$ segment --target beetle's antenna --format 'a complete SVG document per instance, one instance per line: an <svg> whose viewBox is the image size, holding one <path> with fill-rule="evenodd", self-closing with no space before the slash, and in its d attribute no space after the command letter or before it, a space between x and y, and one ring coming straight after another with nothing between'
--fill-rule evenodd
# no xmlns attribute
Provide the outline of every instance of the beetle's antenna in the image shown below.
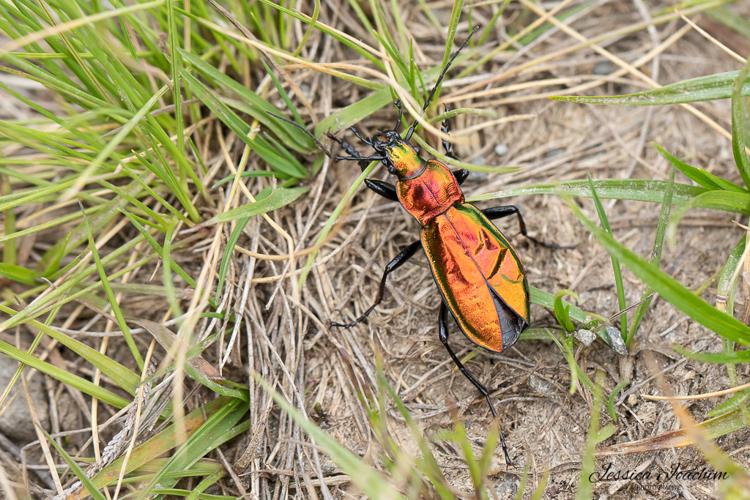
<svg viewBox="0 0 750 500"><path fill-rule="evenodd" d="M332 159L333 159L333 154L308 130L305 127L294 121L281 115L273 113L268 113L272 116L279 119L284 121L289 124L295 127L303 132L310 138L325 155Z"/></svg>
<svg viewBox="0 0 750 500"><path fill-rule="evenodd" d="M426 111L435 95L436 92L441 83L454 61L460 53L467 45L473 35L479 30L479 26L475 25L468 36L460 46L447 61L438 78L435 84L431 90L425 103L422 109L422 114ZM405 137L406 142L410 140L418 123L415 119L409 128Z"/></svg>
<svg viewBox="0 0 750 500"><path fill-rule="evenodd" d="M369 146L373 146L371 140L363 136L362 132L355 126L353 126L349 129L360 141Z"/></svg>

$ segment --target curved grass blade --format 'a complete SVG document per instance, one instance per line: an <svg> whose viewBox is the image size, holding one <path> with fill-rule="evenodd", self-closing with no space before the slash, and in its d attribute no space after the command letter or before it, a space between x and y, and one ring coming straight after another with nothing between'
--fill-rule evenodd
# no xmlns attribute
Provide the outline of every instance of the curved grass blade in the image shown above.
<svg viewBox="0 0 750 500"><path fill-rule="evenodd" d="M748 157L747 148L750 144L750 116L748 112L747 100L743 91L743 83L747 81L750 74L750 58L737 77L733 87L732 98L732 146L735 162L741 176L746 186L750 188L750 158Z"/></svg>
<svg viewBox="0 0 750 500"><path fill-rule="evenodd" d="M92 482L85 472L65 450L62 446L55 441L46 431L42 430L49 443L52 445L81 483L89 495L95 500L106 500L106 498Z"/></svg>
<svg viewBox="0 0 750 500"><path fill-rule="evenodd" d="M180 49L183 60L197 70L206 78L223 88L229 89L242 99L243 103L242 110L257 120L288 144L291 148L300 153L311 151L314 147L311 141L303 132L279 119L273 115L278 114L279 110L254 92L208 63L196 55Z"/></svg>
<svg viewBox="0 0 750 500"><path fill-rule="evenodd" d="M37 284L38 273L25 267L15 264L0 262L0 277L8 279L24 285L32 286ZM16 243L12 240L5 243Z"/></svg>
<svg viewBox="0 0 750 500"><path fill-rule="evenodd" d="M42 322L30 318L27 323L30 327L54 339L97 368L110 380L129 393L133 395L140 382L140 377L135 373L123 365L84 343L70 337ZM12 317L20 313L7 306L0 304L0 312L7 314ZM13 358L28 364L14 355Z"/></svg>
<svg viewBox="0 0 750 500"><path fill-rule="evenodd" d="M221 406L200 425L176 451L166 464L152 477L148 485L143 488L137 498L147 498L155 487L170 487L177 483L177 478L171 477L174 472L187 469L207 454L222 444L248 429L250 425L250 420L238 424L249 408L247 402L235 399L231 399Z"/></svg>
<svg viewBox="0 0 750 500"><path fill-rule="evenodd" d="M386 480L379 472L372 468L361 458L357 456L340 444L297 410L268 383L260 375L253 373L255 379L272 397L278 406L294 420L314 441L351 479L354 484L366 495L371 498L403 498L391 483Z"/></svg>
<svg viewBox="0 0 750 500"><path fill-rule="evenodd" d="M372 92L362 99L332 113L318 123L314 129L314 136L319 138L328 132L334 133L353 126L393 101L390 87L385 86Z"/></svg>
<svg viewBox="0 0 750 500"><path fill-rule="evenodd" d="M750 346L750 328L733 317L713 307L697 296L672 277L625 247L604 231L600 229L584 215L581 209L571 201L567 200L568 205L576 216L599 241L610 254L617 256L624 265L642 281L656 292L665 300L694 320L723 337Z"/></svg>
<svg viewBox="0 0 750 500"><path fill-rule="evenodd" d="M650 260L655 266L659 267L662 253L664 240L668 225L672 205L673 189L668 189L664 194L664 198L661 204L660 212ZM630 345L637 332L641 322L648 311L653 300L653 290L647 287L641 295L641 299L634 315L628 335L624 338L626 346ZM675 170L670 170L670 186L674 185Z"/></svg>
<svg viewBox="0 0 750 500"><path fill-rule="evenodd" d="M126 475L143 467L147 469L153 462L176 446L177 431L174 422L166 428L144 442L135 447L129 457L125 471ZM232 401L227 398L218 398L205 405L194 410L185 416L183 423L186 434L190 436L212 415ZM118 479L120 471L123 465L124 457L119 457L94 475L91 480L94 485L99 488L114 484ZM69 496L74 500L82 500L85 496L84 492L80 491ZM165 464L160 464L156 471L162 471Z"/></svg>
<svg viewBox="0 0 750 500"><path fill-rule="evenodd" d="M613 271L617 296L619 311L625 311L627 307L621 267L619 261L616 256L610 255L611 263ZM589 176L588 180L597 214L600 220L602 228L608 235L613 236L606 213L594 186L591 178ZM620 314L620 329L623 340L628 338L628 329L627 314Z"/></svg>
<svg viewBox="0 0 750 500"><path fill-rule="evenodd" d="M0 353L54 378L64 384L79 390L84 393L101 401L117 408L123 408L130 402L108 390L85 379L39 359L25 351L23 351L4 341L0 340Z"/></svg>
<svg viewBox="0 0 750 500"><path fill-rule="evenodd" d="M210 222L225 222L260 215L283 207L293 202L303 194L308 191L309 187L303 187L287 188L279 187L271 190L264 196L259 196L255 202L246 204L231 210L219 214L211 219Z"/></svg>
<svg viewBox="0 0 750 500"><path fill-rule="evenodd" d="M553 100L585 104L616 105L645 106L679 104L731 98L734 86L739 74L738 70L731 72L719 73L682 81L655 89L646 91L614 96L552 96ZM750 96L750 82L746 77L741 88L742 96Z"/></svg>
<svg viewBox="0 0 750 500"><path fill-rule="evenodd" d="M636 180L593 180L593 184L600 198L661 203L664 193L670 188L669 183L664 181L634 179ZM509 197L540 194L561 196L568 195L585 198L591 197L591 190L588 181L584 180L571 181L528 185L496 192L477 195L466 198L469 202L500 199ZM705 188L678 183L673 185L673 199L675 204L683 204L701 194L707 192Z"/></svg>
<svg viewBox="0 0 750 500"><path fill-rule="evenodd" d="M187 71L183 70L182 76L189 89L216 115L218 119L232 130L241 140L247 144L274 170L292 177L301 178L305 177L307 173L303 166L296 159L285 156L261 137L250 138L250 126L244 121L224 103L214 95L210 89Z"/></svg>
<svg viewBox="0 0 750 500"><path fill-rule="evenodd" d="M595 319L605 321L605 318L593 314L585 311L575 305L566 302L560 298L559 300L566 309L568 318L580 323L587 323ZM542 306L550 310L554 310L557 296L535 287L530 286L530 301L535 304Z"/></svg>
<svg viewBox="0 0 750 500"><path fill-rule="evenodd" d="M721 177L715 175L703 169L691 165L678 158L670 153L659 144L654 143L654 146L660 154L666 158L672 166L681 172L687 177L706 189L713 190L726 190L744 192L743 188Z"/></svg>

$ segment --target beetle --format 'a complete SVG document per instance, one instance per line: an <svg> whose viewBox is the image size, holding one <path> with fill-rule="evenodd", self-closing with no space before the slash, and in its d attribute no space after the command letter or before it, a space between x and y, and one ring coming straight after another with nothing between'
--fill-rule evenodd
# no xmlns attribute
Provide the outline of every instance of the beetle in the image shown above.
<svg viewBox="0 0 750 500"><path fill-rule="evenodd" d="M443 163L435 159L425 160L410 141L417 125L416 119L402 137L400 130L402 110L397 100L399 116L396 126L367 138L354 126L350 130L360 141L374 150L374 154L364 155L345 140L328 134L348 154L335 159L356 161L363 171L371 161L380 161L397 180L395 184L375 179L365 179L366 186L386 199L398 202L420 225L420 239L408 245L386 265L373 304L354 320L348 323L332 322L331 327L350 328L364 321L383 298L388 277L421 249L425 252L441 297L438 331L439 338L456 366L486 400L494 418L497 414L488 390L463 364L449 344L448 318L452 317L466 337L475 344L490 351L499 353L511 347L530 323L529 304L529 287L522 263L512 245L491 220L516 215L522 234L537 244L554 248L559 246L544 243L528 235L525 222L519 208L514 205L499 206L481 210L465 201L461 186L470 173L463 169L452 171ZM427 110L438 88L454 61L476 31L477 26L447 61L425 102L422 112ZM511 463L504 435L501 431L501 442L507 465ZM450 142L442 140L447 157L456 158ZM442 127L446 134L450 129L447 120Z"/></svg>

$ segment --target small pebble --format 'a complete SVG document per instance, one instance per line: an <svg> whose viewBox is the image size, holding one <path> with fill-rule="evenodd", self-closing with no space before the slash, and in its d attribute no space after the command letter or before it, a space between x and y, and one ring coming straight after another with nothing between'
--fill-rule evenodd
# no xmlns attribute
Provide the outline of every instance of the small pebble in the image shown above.
<svg viewBox="0 0 750 500"><path fill-rule="evenodd" d="M547 381L539 377L532 374L529 378L529 386L536 392L543 395L553 395L556 391L555 387Z"/></svg>
<svg viewBox="0 0 750 500"><path fill-rule="evenodd" d="M513 498L517 491L518 485L518 481L512 478L510 478L498 484L495 488L496 498Z"/></svg>
<svg viewBox="0 0 750 500"><path fill-rule="evenodd" d="M0 417L0 431L17 444L25 444L37 438L33 423L22 388L22 383L18 381L10 395L10 401L6 403L5 409ZM44 428L48 429L48 405L44 387L42 375L36 374L32 378L28 386L32 400L41 424ZM5 357L0 357L0 386L4 388L10 381L18 366L17 362Z"/></svg>
<svg viewBox="0 0 750 500"><path fill-rule="evenodd" d="M545 155L546 158L552 158L561 154L565 152L565 148L553 148L546 152Z"/></svg>
<svg viewBox="0 0 750 500"><path fill-rule="evenodd" d="M501 156L502 156L508 153L508 147L505 143L500 143L495 146L494 151L496 155Z"/></svg>
<svg viewBox="0 0 750 500"><path fill-rule="evenodd" d="M593 73L597 75L607 75L613 72L613 65L608 61L603 61L596 64L593 69Z"/></svg>
<svg viewBox="0 0 750 500"><path fill-rule="evenodd" d="M596 338L596 334L590 330L584 329L580 329L575 332L575 336L577 340L587 347L593 343Z"/></svg>
<svg viewBox="0 0 750 500"><path fill-rule="evenodd" d="M624 356L628 354L627 348L620 334L620 330L612 326L606 326L606 332L610 339L610 344L613 350L617 353Z"/></svg>

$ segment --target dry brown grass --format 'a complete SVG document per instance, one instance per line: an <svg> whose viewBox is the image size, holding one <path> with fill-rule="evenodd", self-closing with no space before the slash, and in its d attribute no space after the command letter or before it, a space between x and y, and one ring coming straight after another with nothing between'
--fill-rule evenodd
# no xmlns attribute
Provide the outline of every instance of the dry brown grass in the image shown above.
<svg viewBox="0 0 750 500"><path fill-rule="evenodd" d="M452 364L437 337L437 295L424 258L417 257L391 277L386 299L366 323L348 331L329 328L330 320L351 320L371 303L384 264L417 236L417 225L398 207L365 190L358 193L326 240L304 285L298 281L307 255L313 252L322 227L358 173L355 164L325 162L311 181L308 195L288 208L250 220L231 261L225 290L218 303L245 321L197 320L179 330L201 338L218 333L218 341L202 355L226 378L248 383L251 429L215 455L230 474L221 482L224 493L259 498L359 496L349 481L249 375L255 371L339 442L377 466L380 449L359 394L369 395L376 384L375 356L382 353L385 375L428 436L450 426L452 412L465 422L475 445L483 444L490 419L488 408ZM492 111L494 117L462 115L454 125L460 159L476 164L521 166L519 172L503 175L474 172L464 186L468 195L493 192L524 183L586 178L668 178L668 164L648 145L653 140L696 165L711 165L713 172L735 179L728 136L730 114L725 103L653 108L603 108L550 102L550 95L592 93L617 94L738 67L733 55L695 30L701 28L732 51L746 55L749 43L701 14L690 14L693 26L674 13L652 25L660 6L637 2L596 2L523 47L511 41L500 23L478 53L505 46L471 74L446 81L441 103ZM583 387L572 397L568 392L569 368L553 343L529 340L498 356L479 351L467 364L491 390L517 464L506 469L498 452L489 490L504 499L516 489L525 464L533 486L548 469L553 479L545 495L550 498L573 497L565 483L577 481L592 397ZM674 429L677 421L668 404L640 398L656 392L656 383L643 358L652 352L675 394L694 394L724 389L730 384L725 370L675 356L669 346L675 342L699 351L716 344L716 339L658 300L642 326L630 356L621 358L601 344L577 349L577 362L586 370L603 369L608 391L624 378L634 383L617 401L618 431L608 444L638 439ZM577 247L572 250L548 250L514 237L532 285L548 291L576 290L581 308L607 316L619 312L607 254L588 235L556 196L512 199L522 207L532 236ZM367 95L365 90L325 72L363 69L359 76L370 79L366 61L314 29L298 56L313 66L277 59L278 68L307 119L314 123ZM739 233L728 216L698 211L682 221L678 246L666 251L663 269L693 288L717 272ZM174 254L179 263L203 284L203 296L181 288L182 306L188 312L204 311L231 225L177 227ZM112 413L49 381L51 429L85 450L92 421L109 419ZM260 167L258 157L242 155L244 143L211 121L199 126L194 138L212 179ZM650 252L658 213L651 205L609 200L605 204L617 239L645 256ZM89 337L118 329L110 317L84 303L68 309L58 326L116 358L127 359L124 343ZM445 36L421 12L420 2L399 2L420 68L435 67L442 58ZM714 498L715 484L675 481L665 484L610 483L594 487L596 496ZM263 178L251 178L195 200L206 215L249 202L269 181ZM695 465L702 460L695 450L683 449L612 459L618 468L670 469L675 464ZM376 48L378 43L361 27L348 2L324 2L319 20ZM580 2L540 3L525 0L512 3L503 19L516 29ZM469 472L454 448L445 444L434 451L457 494L472 496ZM171 325L167 300L128 296L122 306L133 315ZM718 440L738 462L750 462L747 429ZM167 394L191 408L208 396L195 383L174 384ZM395 111L388 106L360 125L367 135L391 125ZM161 269L150 264L128 273L124 279L134 283L158 282ZM397 412L390 411L390 429L405 450L415 447ZM497 2L476 2L472 22L484 26ZM424 3L442 25L450 13L450 1ZM52 489L45 467L26 467L31 482ZM642 285L626 272L628 302L639 301ZM119 428L105 426L92 441L101 450ZM456 331L451 339L461 357L475 351ZM711 407L705 400L688 402L689 411L698 419ZM45 344L50 360L75 369L50 343ZM551 324L550 312L534 307L534 323ZM254 89L262 73L255 67L244 81ZM6 106L4 116L29 115L28 109ZM509 234L517 232L515 222L502 221L499 226ZM291 32L298 41L308 27L295 24ZM263 92L270 101L280 100L267 82ZM466 37L468 21L461 21L457 41ZM132 263L148 248L144 244L133 252ZM105 244L114 248L121 241L115 235ZM38 459L38 443L26 448ZM26 335L19 332L19 343L28 346ZM19 447L5 443L6 454Z"/></svg>

